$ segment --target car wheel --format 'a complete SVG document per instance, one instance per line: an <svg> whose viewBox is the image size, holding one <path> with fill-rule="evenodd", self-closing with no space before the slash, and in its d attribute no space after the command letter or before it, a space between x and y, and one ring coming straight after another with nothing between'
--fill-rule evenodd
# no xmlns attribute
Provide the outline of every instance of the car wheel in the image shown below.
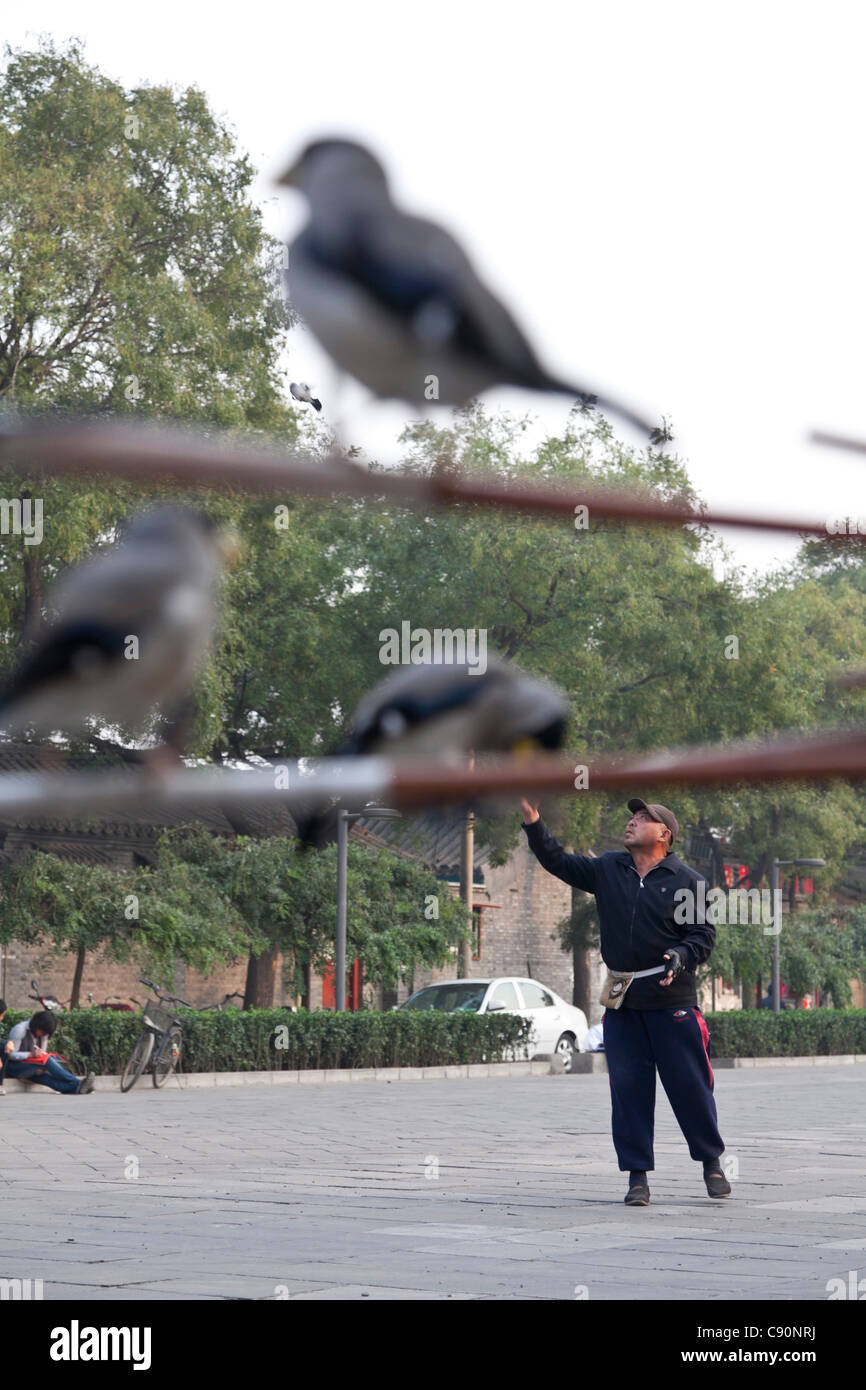
<svg viewBox="0 0 866 1390"><path fill-rule="evenodd" d="M574 1057L576 1051L574 1038L568 1034L562 1034L556 1044L555 1054L561 1058L563 1062L565 1072L568 1073L572 1072Z"/></svg>

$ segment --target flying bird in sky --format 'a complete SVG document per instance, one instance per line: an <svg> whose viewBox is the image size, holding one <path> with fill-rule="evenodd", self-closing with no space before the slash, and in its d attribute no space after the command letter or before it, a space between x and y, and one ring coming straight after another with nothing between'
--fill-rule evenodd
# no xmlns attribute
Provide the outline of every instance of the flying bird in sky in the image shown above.
<svg viewBox="0 0 866 1390"><path fill-rule="evenodd" d="M179 506L159 506L132 517L118 543L68 571L59 582L49 603L54 615L40 630L35 647L27 654L0 695L0 730L12 737L29 728L42 735L58 730L80 734L94 717L108 725L141 731L157 709L170 714L184 699L209 646L216 622L218 586L224 562L230 558L228 540L202 512Z"/></svg>
<svg viewBox="0 0 866 1390"><path fill-rule="evenodd" d="M530 676L502 659L491 655L483 672L466 663L444 662L405 666L376 685L359 703L348 736L334 756L467 756L471 752L524 752L560 749L566 734L568 699L556 686ZM335 807L299 819L298 835L305 844L321 846L335 834Z"/></svg>
<svg viewBox="0 0 866 1390"><path fill-rule="evenodd" d="M337 364L379 396L419 404L433 400L457 406L496 384L560 393L582 402L593 394L588 388L550 376L504 304L485 286L456 240L438 224L403 212L393 203L382 165L366 147L345 139L323 139L310 144L277 182L299 189L308 199L310 219L290 249L287 282L291 302ZM623 403L597 396L597 402L648 435L654 426Z"/></svg>
<svg viewBox="0 0 866 1390"><path fill-rule="evenodd" d="M322 410L322 404L320 400L313 397L310 386L305 383L293 383L290 383L290 392L293 398L301 402L308 403L318 412Z"/></svg>

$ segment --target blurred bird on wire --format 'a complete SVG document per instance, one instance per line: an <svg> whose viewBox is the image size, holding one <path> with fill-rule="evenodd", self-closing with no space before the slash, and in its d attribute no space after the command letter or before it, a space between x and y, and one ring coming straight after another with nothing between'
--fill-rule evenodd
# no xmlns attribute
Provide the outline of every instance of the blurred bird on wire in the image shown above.
<svg viewBox="0 0 866 1390"><path fill-rule="evenodd" d="M654 426L628 406L551 376L538 361L535 352L504 304L484 285L456 240L436 223L404 213L392 202L384 169L376 157L360 143L333 137L312 142L277 182L300 190L308 199L310 218L290 249L287 283L292 304L336 363L382 399L461 405L495 384L566 395L580 402L593 401L649 436Z"/></svg>
<svg viewBox="0 0 866 1390"><path fill-rule="evenodd" d="M564 693L550 683L530 676L504 660L490 654L484 671L465 662L433 662L405 667L377 684L361 701L355 713L349 734L334 756L434 757L460 766L470 753L507 752L524 755L541 750L555 751L562 746L567 726L568 702ZM336 835L336 809L362 810L362 804L351 806L340 804L298 819L298 837L306 845L321 847Z"/></svg>
<svg viewBox="0 0 866 1390"><path fill-rule="evenodd" d="M313 396L309 384L302 382L298 383L292 382L289 389L291 394L294 399L311 405L317 412L321 412L322 406L321 401Z"/></svg>
<svg viewBox="0 0 866 1390"><path fill-rule="evenodd" d="M667 419L663 416L661 426L654 428L651 432L649 441L651 446L655 448L661 448L667 443L672 442L674 435L670 424Z"/></svg>
<svg viewBox="0 0 866 1390"><path fill-rule="evenodd" d="M30 729L39 734L85 732L93 718L110 727L142 732L157 711L170 715L181 709L212 638L217 618L218 585L223 565L231 560L233 543L202 511L179 506L158 506L131 517L119 542L70 570L60 579L48 604L53 613L0 696L0 731L11 737Z"/></svg>

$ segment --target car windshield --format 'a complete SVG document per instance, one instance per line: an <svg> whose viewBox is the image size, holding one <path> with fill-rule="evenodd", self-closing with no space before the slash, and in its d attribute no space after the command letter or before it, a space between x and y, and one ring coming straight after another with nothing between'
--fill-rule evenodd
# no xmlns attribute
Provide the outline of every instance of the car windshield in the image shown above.
<svg viewBox="0 0 866 1390"><path fill-rule="evenodd" d="M419 991L399 1007L404 1009L454 1011L478 1011L486 993L488 982L466 982L429 986Z"/></svg>

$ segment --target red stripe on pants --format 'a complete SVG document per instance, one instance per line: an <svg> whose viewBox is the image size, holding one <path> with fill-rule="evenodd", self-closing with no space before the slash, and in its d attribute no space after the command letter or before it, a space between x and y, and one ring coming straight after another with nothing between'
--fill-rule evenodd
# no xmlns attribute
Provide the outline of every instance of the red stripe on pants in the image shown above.
<svg viewBox="0 0 866 1390"><path fill-rule="evenodd" d="M696 1007L694 1010L700 1027L707 1063L710 1085L712 1089L714 1086L714 1077L710 1061L709 1052L709 1036L707 1024L701 1012Z"/></svg>

